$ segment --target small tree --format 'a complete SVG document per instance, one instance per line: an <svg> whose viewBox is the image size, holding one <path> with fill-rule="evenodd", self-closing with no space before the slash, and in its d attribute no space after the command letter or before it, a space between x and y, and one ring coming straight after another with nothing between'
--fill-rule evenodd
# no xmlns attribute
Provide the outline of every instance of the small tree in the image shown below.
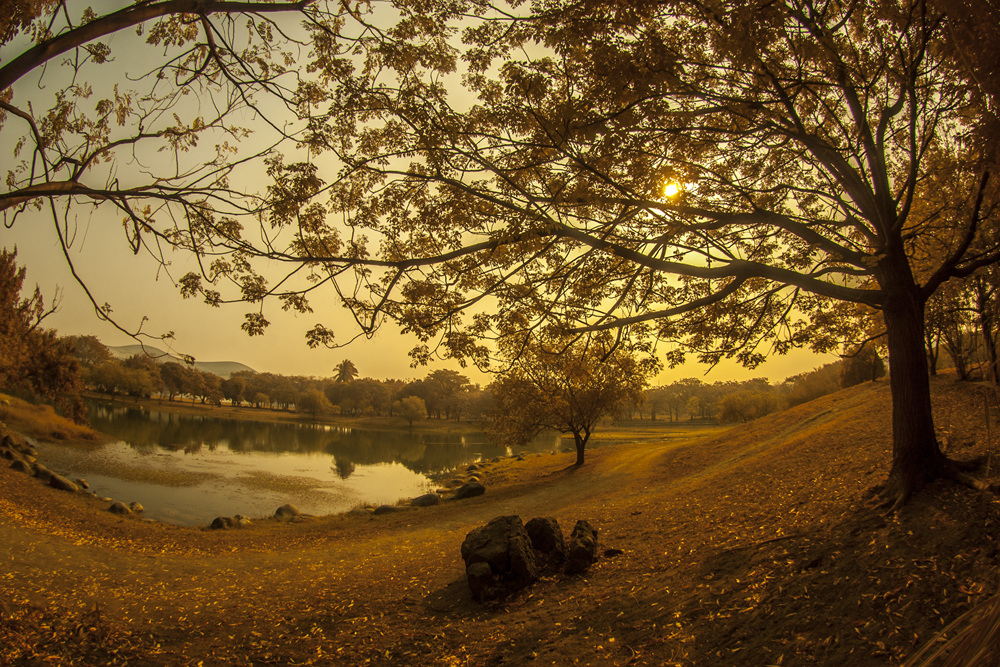
<svg viewBox="0 0 1000 667"><path fill-rule="evenodd" d="M846 388L864 382L876 380L885 375L885 365L872 344L866 344L846 357L841 367L840 382L842 387Z"/></svg>
<svg viewBox="0 0 1000 667"><path fill-rule="evenodd" d="M331 412L333 407L323 392L317 389L311 389L306 391L297 399L297 407L299 411L310 413L314 420L319 414L323 414Z"/></svg>
<svg viewBox="0 0 1000 667"><path fill-rule="evenodd" d="M407 419L411 427L414 421L420 419L426 419L428 415L425 403L423 399L417 396L407 396L398 401L394 405L395 411L402 417Z"/></svg>
<svg viewBox="0 0 1000 667"><path fill-rule="evenodd" d="M583 465L585 447L595 427L602 418L617 416L640 404L649 378L660 368L659 361L646 355L647 349L640 346L629 349L617 345L614 337L602 332L589 338L579 338L569 342L556 338L544 338L540 340L510 340L505 347L508 355L516 354L509 369L492 385L496 398L496 417L491 428L498 441L522 445L545 429L573 435L577 456L576 466Z"/></svg>

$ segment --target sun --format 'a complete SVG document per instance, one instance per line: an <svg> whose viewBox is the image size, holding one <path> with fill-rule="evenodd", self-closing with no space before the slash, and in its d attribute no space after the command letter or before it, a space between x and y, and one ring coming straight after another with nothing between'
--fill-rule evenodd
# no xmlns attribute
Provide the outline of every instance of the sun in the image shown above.
<svg viewBox="0 0 1000 667"><path fill-rule="evenodd" d="M675 182L668 182L664 187L664 195L667 197L672 197L678 194L681 189L679 184Z"/></svg>

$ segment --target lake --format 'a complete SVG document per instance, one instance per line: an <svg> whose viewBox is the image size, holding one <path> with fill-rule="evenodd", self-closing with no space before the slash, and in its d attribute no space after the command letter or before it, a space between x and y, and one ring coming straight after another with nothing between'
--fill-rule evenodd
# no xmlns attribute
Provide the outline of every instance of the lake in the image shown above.
<svg viewBox="0 0 1000 667"><path fill-rule="evenodd" d="M40 461L55 471L85 479L95 493L127 504L135 500L145 507L144 517L181 525L209 525L216 516L244 515L252 518L272 515L278 506L291 502L305 513L321 515L341 512L366 504L395 503L399 498L416 496L435 489L428 474L512 453L491 443L484 432L472 431L464 433L341 427L325 424L271 423L178 414L93 401L88 404L88 415L93 427L117 440L91 450L39 443ZM563 447L557 434L541 437L517 451L555 451Z"/></svg>

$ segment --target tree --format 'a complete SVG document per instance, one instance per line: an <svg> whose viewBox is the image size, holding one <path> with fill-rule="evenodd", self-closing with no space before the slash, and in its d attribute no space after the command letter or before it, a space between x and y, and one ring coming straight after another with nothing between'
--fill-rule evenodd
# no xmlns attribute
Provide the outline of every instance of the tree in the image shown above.
<svg viewBox="0 0 1000 667"><path fill-rule="evenodd" d="M243 328L253 335L267 327L261 303L269 296L302 313L325 283L352 312L365 335L392 318L421 339L413 358L422 363L437 352L489 365L488 337L514 336L554 323L567 335L648 325L645 335L676 346L667 355L672 364L693 353L709 364L730 356L749 366L798 344L834 350L856 323L877 311L884 323L892 373L893 462L883 494L897 506L938 475L971 481L940 451L933 428L923 326L925 303L947 279L967 276L998 259L995 132L996 74L965 54L990 54L997 28L965 38L975 12L943 13L937 0L880 0L862 3L789 2L712 3L695 0L638 0L626 3L536 2L521 17L471 0L395 1L397 23L370 22L350 59L340 57L347 22L307 28L317 50L310 73L286 88L260 77L295 113L305 157L268 154L269 189L257 199L228 190L229 162L207 162L210 186L163 191L185 178L158 180L127 192L118 187L79 189L61 174L138 137L120 138L95 141L69 143L63 124L42 141L26 130L46 178L24 169L14 174L9 207L67 191L123 207L135 248L151 239L195 253L205 268L181 277L182 291L213 304L240 298L254 305ZM192 79L209 93L234 90L199 76L202 62L215 73L243 53L227 43L223 58L183 36L191 57L163 71ZM185 147L196 127L220 128L214 120L176 124L153 137ZM157 196L151 214L139 213L128 197L149 191ZM334 344L333 330L319 323L307 336L310 344ZM241 227L256 214L263 241L255 245ZM165 20L159 32L175 39L184 22ZM343 169L319 175L317 152ZM105 58L98 49L80 53L79 63ZM271 276L275 264L292 267L286 277ZM82 92L60 87L71 106ZM126 117L152 115L126 107ZM7 117L24 119L20 106Z"/></svg>
<svg viewBox="0 0 1000 667"><path fill-rule="evenodd" d="M345 359L338 364L334 369L337 382L346 383L350 382L358 376L358 370L350 360Z"/></svg>
<svg viewBox="0 0 1000 667"><path fill-rule="evenodd" d="M426 419L428 415L425 403L419 396L408 396L399 400L396 406L396 410L400 416L408 420L410 427L415 420Z"/></svg>
<svg viewBox="0 0 1000 667"><path fill-rule="evenodd" d="M553 320L578 333L650 322L654 336L679 343L671 362L690 350L709 363L730 355L752 367L769 353L808 343L819 349L834 349L829 328L845 328L835 302L881 312L892 369L893 462L883 494L897 505L928 480L944 475L969 481L940 451L933 427L923 331L924 303L947 279L968 275L999 258L992 217L996 202L995 168L978 146L964 141L970 121L985 113L981 97L970 93L972 74L949 47L948 18L921 1L837 4L811 2L725 5L680 0L621 4L545 3L530 20L486 19L464 31L468 91L478 96L473 106L452 105L433 71L398 68L394 79L359 73L328 111L340 143L331 147L351 169L334 186L352 225L380 230L384 280L371 299L353 305L364 322L389 314L454 355L481 358L487 353L475 340L489 333L503 335ZM494 305L487 313L464 314L486 298ZM427 40L426 53L444 55L442 41ZM447 27L453 2L435 24ZM351 151L341 149L346 136L356 139Z"/></svg>
<svg viewBox="0 0 1000 667"><path fill-rule="evenodd" d="M306 390L296 401L298 410L304 412L311 414L314 419L319 415L331 412L333 407L323 392L317 389Z"/></svg>
<svg viewBox="0 0 1000 667"><path fill-rule="evenodd" d="M29 297L21 297L27 270L17 265L16 250L0 252L0 386L8 391L48 401L69 417L81 422L84 418L84 408L76 394L79 387L79 365L74 355L71 341L59 339L54 331L42 329L40 324L55 308L47 309L38 286Z"/></svg>
<svg viewBox="0 0 1000 667"><path fill-rule="evenodd" d="M885 375L885 365L874 346L870 343L866 343L845 356L840 368L840 386L846 388L863 382L874 381Z"/></svg>
<svg viewBox="0 0 1000 667"><path fill-rule="evenodd" d="M536 340L508 341L508 352L512 357L511 365L491 386L496 398L496 416L492 425L493 434L499 441L518 445L523 444L545 429L573 435L577 458L576 466L584 465L586 444L598 423L604 418L618 416L640 404L649 379L659 368L659 362L645 354L649 351L640 345L630 350L608 334L564 341L550 336Z"/></svg>

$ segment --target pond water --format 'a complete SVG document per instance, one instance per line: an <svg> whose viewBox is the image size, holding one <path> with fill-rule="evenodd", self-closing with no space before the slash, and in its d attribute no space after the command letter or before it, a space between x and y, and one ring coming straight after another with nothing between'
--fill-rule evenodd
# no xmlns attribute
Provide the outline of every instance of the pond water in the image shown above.
<svg viewBox="0 0 1000 667"><path fill-rule="evenodd" d="M250 517L270 516L282 504L293 502L302 512L319 515L342 512L367 503L392 503L433 490L428 474L511 453L489 442L485 433L365 429L317 424L270 423L177 414L92 401L88 407L92 426L118 440L90 450L39 444L41 460L51 469L85 479L96 494L125 502L137 501L145 507L144 517L182 525L208 525L215 517L241 514ZM552 451L562 448L560 437L547 434L518 451Z"/></svg>

